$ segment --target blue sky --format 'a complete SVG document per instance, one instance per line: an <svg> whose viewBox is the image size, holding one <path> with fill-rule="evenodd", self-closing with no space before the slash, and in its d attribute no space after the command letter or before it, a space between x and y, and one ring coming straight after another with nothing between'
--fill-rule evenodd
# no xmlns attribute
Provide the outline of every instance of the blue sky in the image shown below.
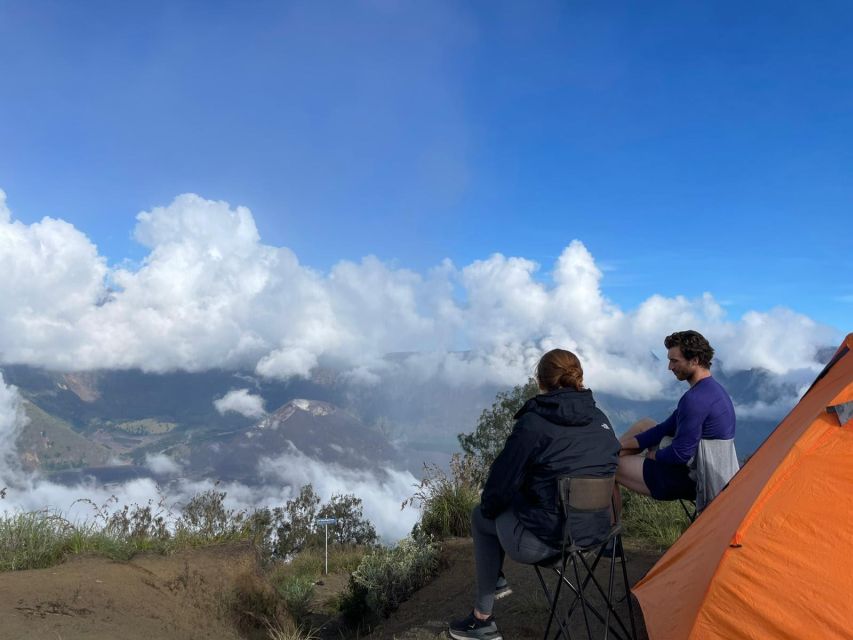
<svg viewBox="0 0 853 640"><path fill-rule="evenodd" d="M656 293L697 297L707 290L726 306L730 317L783 305L847 333L853 308L853 257L848 241L853 204L853 6L845 2L797 3L385 2L61 2L0 0L0 185L16 218L28 224L48 215L65 219L87 234L110 261L139 260L148 252L131 238L136 215L186 192L251 208L264 243L290 247L304 264L325 271L340 260L372 256L422 273L448 257L460 266L497 252L538 261L545 279L555 259L574 238L582 241L605 271L602 290L627 309Z"/></svg>

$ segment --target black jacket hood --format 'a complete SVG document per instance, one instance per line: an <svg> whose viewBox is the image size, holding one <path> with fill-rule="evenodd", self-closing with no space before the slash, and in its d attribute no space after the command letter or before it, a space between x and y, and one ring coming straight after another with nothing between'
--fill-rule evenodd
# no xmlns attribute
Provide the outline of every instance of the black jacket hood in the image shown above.
<svg viewBox="0 0 853 640"><path fill-rule="evenodd" d="M528 413L533 413L554 424L568 427L589 425L597 416L596 404L591 391L587 389L577 390L569 388L563 388L535 396L528 400L513 418L518 419Z"/></svg>

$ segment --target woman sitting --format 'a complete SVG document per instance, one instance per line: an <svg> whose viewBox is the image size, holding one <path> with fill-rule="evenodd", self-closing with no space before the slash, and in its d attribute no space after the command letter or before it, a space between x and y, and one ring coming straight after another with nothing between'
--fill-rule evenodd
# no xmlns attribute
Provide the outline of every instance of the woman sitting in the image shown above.
<svg viewBox="0 0 853 640"><path fill-rule="evenodd" d="M601 476L613 475L617 468L620 445L605 414L597 408L591 390L583 388L583 372L578 358L568 350L555 349L543 355L537 366L537 380L542 393L526 402L515 416L516 423L502 450L492 465L478 506L473 509L471 516L476 572L477 593L474 608L466 618L450 623L451 638L501 640L492 612L497 587L508 589L501 570L505 553L518 563L533 564L558 554L562 540L564 520L557 495L557 478L564 475ZM609 517L572 522L572 531L576 542L593 541L605 535L610 527Z"/></svg>

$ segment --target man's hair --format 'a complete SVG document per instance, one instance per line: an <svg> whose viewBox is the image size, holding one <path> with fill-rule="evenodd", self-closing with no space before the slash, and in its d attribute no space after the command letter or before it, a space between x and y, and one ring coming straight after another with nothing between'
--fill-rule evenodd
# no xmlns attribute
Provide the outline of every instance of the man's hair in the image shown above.
<svg viewBox="0 0 853 640"><path fill-rule="evenodd" d="M561 349L553 349L542 356L537 367L537 379L542 390L547 392L562 388L572 388L578 390L583 389L583 371L579 360L575 354L569 351Z"/></svg>
<svg viewBox="0 0 853 640"><path fill-rule="evenodd" d="M690 330L686 330L673 333L665 338L664 343L666 348L679 347L682 353L688 361L698 357L698 364L703 367L710 369L712 359L714 355L714 350L709 343L706 338L696 331Z"/></svg>

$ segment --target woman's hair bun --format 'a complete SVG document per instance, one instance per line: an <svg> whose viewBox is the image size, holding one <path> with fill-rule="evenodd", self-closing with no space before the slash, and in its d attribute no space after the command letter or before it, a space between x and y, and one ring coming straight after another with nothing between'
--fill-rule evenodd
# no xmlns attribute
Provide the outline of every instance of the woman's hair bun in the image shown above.
<svg viewBox="0 0 853 640"><path fill-rule="evenodd" d="M551 391L561 388L573 388L578 390L583 388L583 371L579 360L576 355L569 351L562 349L554 349L543 355L537 366L537 377L540 387L545 391Z"/></svg>

